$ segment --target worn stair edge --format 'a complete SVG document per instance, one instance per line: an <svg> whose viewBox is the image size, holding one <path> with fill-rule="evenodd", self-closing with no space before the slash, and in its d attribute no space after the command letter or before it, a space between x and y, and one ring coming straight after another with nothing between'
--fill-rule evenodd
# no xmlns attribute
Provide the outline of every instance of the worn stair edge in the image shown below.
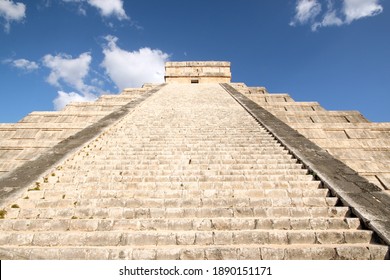
<svg viewBox="0 0 390 280"><path fill-rule="evenodd" d="M386 194L377 186L371 183L348 166L340 161L279 119L258 104L245 96L228 84L219 84L250 114L293 154L298 159L331 190L333 194L340 198L343 203L351 208L354 214L361 218L365 225L372 230L388 245L390 245L390 197Z"/></svg>
<svg viewBox="0 0 390 280"><path fill-rule="evenodd" d="M60 247L32 247L28 248L24 247L6 247L0 248L0 258L14 260L34 259L67 260L92 259L100 260L104 259L117 260L121 259L144 260L225 260L229 259L233 260L242 259L265 260L316 260L320 259L325 260L360 260L358 259L380 260L387 259L388 253L384 247L380 245L368 245L363 247L359 244L346 245L344 244L337 244L336 246L330 245L314 245L307 247L289 245L288 247L275 245L271 246L267 245L253 246L254 245L226 246L221 245L213 246L187 246L183 247L167 246L160 248L153 246L121 247L123 248L106 246L105 248L90 246L84 248L80 248L72 246Z"/></svg>
<svg viewBox="0 0 390 280"><path fill-rule="evenodd" d="M94 123L62 141L57 144L42 154L34 160L28 161L17 168L11 171L0 178L0 206L3 207L11 200L16 198L18 194L41 177L45 175L46 172L65 159L70 154L98 136L107 128L118 121L151 96L162 88L166 84L161 84L141 95L141 97L131 101L117 110L111 113Z"/></svg>

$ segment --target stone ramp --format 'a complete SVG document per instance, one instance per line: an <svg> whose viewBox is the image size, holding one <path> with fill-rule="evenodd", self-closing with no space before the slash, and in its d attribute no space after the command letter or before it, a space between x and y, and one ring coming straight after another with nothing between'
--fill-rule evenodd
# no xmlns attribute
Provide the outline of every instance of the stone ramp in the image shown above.
<svg viewBox="0 0 390 280"><path fill-rule="evenodd" d="M363 228L359 220L321 185L308 171L217 84L198 84L190 85L168 84L135 108L119 121L28 188L21 197L3 209L4 219L0 219L0 255L2 259L386 259L389 247L377 243L374 232Z"/></svg>

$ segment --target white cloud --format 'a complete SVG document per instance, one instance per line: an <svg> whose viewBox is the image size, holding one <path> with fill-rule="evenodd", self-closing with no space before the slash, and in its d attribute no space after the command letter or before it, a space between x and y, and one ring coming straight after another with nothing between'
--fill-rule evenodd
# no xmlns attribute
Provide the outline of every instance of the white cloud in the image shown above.
<svg viewBox="0 0 390 280"><path fill-rule="evenodd" d="M5 23L4 27L6 32L10 32L10 22L13 21L20 21L24 19L26 15L26 5L20 2L15 2L8 0L0 0L0 17L2 17L5 19Z"/></svg>
<svg viewBox="0 0 390 280"><path fill-rule="evenodd" d="M17 68L27 71L31 71L35 70L39 68L38 64L36 62L30 61L26 59L18 59L11 62L11 65Z"/></svg>
<svg viewBox="0 0 390 280"><path fill-rule="evenodd" d="M328 2L327 9L322 19L319 23L318 21L313 23L311 28L312 28L313 31L317 30L319 27L334 26L339 26L344 24L344 22L337 14L336 8L335 10L334 7L332 0L328 0Z"/></svg>
<svg viewBox="0 0 390 280"><path fill-rule="evenodd" d="M326 13L321 23L322 26L330 26L334 25L339 26L343 24L343 21L336 15L336 11L330 11Z"/></svg>
<svg viewBox="0 0 390 280"><path fill-rule="evenodd" d="M60 110L64 108L65 106L71 102L83 102L94 101L98 98L95 95L91 94L85 95L81 95L77 93L73 92L67 93L63 91L58 91L58 95L53 101L54 107L56 110Z"/></svg>
<svg viewBox="0 0 390 280"><path fill-rule="evenodd" d="M43 62L44 66L48 67L51 71L47 79L47 82L61 89L63 84L75 89L80 93L73 92L67 93L63 91L58 91L58 97L53 101L55 109L60 110L70 102L75 101L81 102L88 101L92 101L97 99L96 93L100 93L100 89L85 83L85 80L89 72L92 58L90 53L86 52L81 54L78 58L73 58L69 55L65 54L60 54L55 56L48 54L43 57Z"/></svg>
<svg viewBox="0 0 390 280"><path fill-rule="evenodd" d="M380 0L342 0L341 4L334 0L327 0L327 8L323 9L317 0L297 0L295 10L295 14L294 18L290 23L293 27L297 24L310 24L313 31L317 30L319 27L334 26L340 26L346 24L350 24L351 22L365 17L378 15L383 11L383 7L379 4ZM334 8L336 2L338 4L338 8Z"/></svg>
<svg viewBox="0 0 390 280"><path fill-rule="evenodd" d="M357 20L361 18L370 16L374 16L381 13L383 11L383 7L379 4L379 0L344 0L344 4L343 11L346 17L346 21L347 23L351 23L352 21Z"/></svg>
<svg viewBox="0 0 390 280"><path fill-rule="evenodd" d="M120 20L128 19L128 17L123 7L123 1L121 0L88 0L88 4L96 8L100 11L101 15L106 17L111 16L115 16Z"/></svg>
<svg viewBox="0 0 390 280"><path fill-rule="evenodd" d="M124 20L129 19L123 7L123 1L121 0L62 0L63 2L67 2L80 3L79 10L80 13L85 15L86 13L85 9L83 8L81 4L83 3L87 3L91 6L99 10L100 14L104 17L109 17L113 16L120 20Z"/></svg>
<svg viewBox="0 0 390 280"><path fill-rule="evenodd" d="M316 17L321 11L321 4L316 0L298 0L295 8L296 12L294 19L294 20L289 24L294 25L297 23L301 23L302 24L307 22Z"/></svg>
<svg viewBox="0 0 390 280"><path fill-rule="evenodd" d="M148 82L155 83L160 83L164 82L164 69L165 63L170 56L160 50L155 50L148 48L142 48L136 51L127 51L118 47L116 43L118 38L111 36L107 36L106 39L108 43L103 49L104 59L101 65L105 69L106 73L120 90L127 87L139 87Z"/></svg>
<svg viewBox="0 0 390 280"><path fill-rule="evenodd" d="M92 58L90 53L83 53L77 58L72 58L71 56L64 54L60 54L55 56L48 54L43 57L43 64L51 70L51 72L47 79L49 83L55 86L60 87L60 82L64 82L68 85L76 89L81 92L88 92L91 90L89 86L84 83L84 78L87 76Z"/></svg>

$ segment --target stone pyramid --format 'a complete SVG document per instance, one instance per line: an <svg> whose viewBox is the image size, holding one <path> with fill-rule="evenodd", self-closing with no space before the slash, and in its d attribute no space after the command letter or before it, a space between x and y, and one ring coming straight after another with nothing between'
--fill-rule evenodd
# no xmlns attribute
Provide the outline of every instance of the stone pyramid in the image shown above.
<svg viewBox="0 0 390 280"><path fill-rule="evenodd" d="M70 104L60 112L33 112L16 124L0 124L0 259L307 259L388 259L390 240L390 123L370 123L358 112L327 111L315 102L295 102L289 95L268 93L264 87L251 88L241 83L231 83L230 62L168 62L166 66L166 83L160 85L148 84L136 89L125 89L120 95L103 95L95 102Z"/></svg>

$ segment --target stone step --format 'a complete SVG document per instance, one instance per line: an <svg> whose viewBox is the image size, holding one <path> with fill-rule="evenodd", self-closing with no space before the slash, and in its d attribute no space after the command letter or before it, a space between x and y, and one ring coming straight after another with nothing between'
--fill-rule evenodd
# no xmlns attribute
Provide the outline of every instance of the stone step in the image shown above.
<svg viewBox="0 0 390 280"><path fill-rule="evenodd" d="M257 219L253 218L219 218L205 219L201 218L185 219L106 219L27 219L9 220L4 219L0 220L0 231L31 231L35 232L44 231L119 231L125 230L140 231L148 230L165 231L169 230L174 231L182 230L193 231L244 230L252 230L256 229L263 230L325 230L329 229L333 230L340 229L359 229L361 225L359 218L348 218L341 217L337 218L261 218Z"/></svg>
<svg viewBox="0 0 390 280"><path fill-rule="evenodd" d="M129 170L113 172L113 170L103 170L86 172L85 175L90 176L93 174L99 175L101 177L108 177L119 176L125 181L132 181L128 178L146 177L155 176L155 177L172 176L194 177L195 176L246 176L269 175L307 175L308 171L307 169L300 169L296 168L294 169L268 169L258 170L254 169L244 170L202 170L198 169L192 170L182 170L178 169L174 170L155 170L151 169L147 170ZM59 179L59 181L64 178L74 177L74 174L59 174L53 173L53 175Z"/></svg>
<svg viewBox="0 0 390 280"><path fill-rule="evenodd" d="M164 139L164 135L158 136L161 140L157 141L152 141L148 139L148 135L139 135L140 138L132 137L132 132L127 135L119 138L113 138L108 141L104 138L99 138L88 144L83 148L92 149L101 149L105 151L109 151L113 149L122 149L125 145L132 151L140 151L146 153L156 152L195 151L199 151L202 153L206 151L212 150L217 152L222 151L237 151L242 150L243 152L252 151L263 151L278 150L279 153L285 151L287 151L282 144L272 139L263 139L261 138L244 141L239 140L237 136L230 136L224 135L223 138L219 138L213 135L208 139L190 139L176 135L174 140ZM127 139L124 137L131 137L132 141L131 146L123 139Z"/></svg>
<svg viewBox="0 0 390 280"><path fill-rule="evenodd" d="M287 207L278 206L272 207L267 206L265 207L255 206L253 207L242 207L188 208L126 208L120 207L100 208L92 207L52 208L43 208L39 209L33 208L7 208L6 219L102 219L139 219L162 218L169 219L186 218L188 219L195 218L278 218L282 217L287 218L333 218L346 217L350 214L349 207L320 206L318 207L309 206Z"/></svg>
<svg viewBox="0 0 390 280"><path fill-rule="evenodd" d="M258 140L254 139L249 141L241 141L230 139L226 136L222 139L218 139L214 136L210 136L212 140L202 139L196 139L190 142L188 139L180 140L184 137L176 136L176 140L162 140L158 143L154 143L147 139L147 134L138 139L133 137L130 132L128 135L120 138L113 138L108 141L104 138L98 138L83 147L84 149L95 150L112 151L112 149L121 150L126 146L131 151L138 151L146 154L154 152L163 153L170 152L174 153L178 151L190 152L191 151L198 151L202 153L211 150L217 152L228 151L237 152L241 149L244 153L250 151L260 151L258 152L275 150L279 153L288 151L282 144L272 139L266 140ZM125 137L131 137L132 142L130 146L124 141ZM164 136L159 136L159 138L164 138Z"/></svg>
<svg viewBox="0 0 390 280"><path fill-rule="evenodd" d="M143 170L144 166L150 165L153 169L157 169L160 165L164 166L168 166L175 167L179 165L187 166L188 165L183 165L185 159L181 159L180 161L171 162L159 160L146 160L126 159L126 156L121 155L109 155L104 158L98 158L94 155L86 156L76 156L67 162L66 168L72 169L76 167L78 168L82 168L86 165L81 166L76 164L79 159L90 163L99 166L98 162L102 162L107 161L108 167L113 168L119 164L123 166L123 167L128 166L135 168L135 166L140 166ZM188 166L198 166L196 167L202 166L206 168L210 166L221 166L221 168L229 168L233 166L237 168L248 166L260 166L266 164L274 165L279 164L297 164L298 161L290 156L286 155L275 155L275 157L271 157L267 155L268 156L259 157L255 160L251 161L242 161L233 162L232 160L228 161L217 161L207 160L195 162L191 162ZM123 157L122 161L117 159Z"/></svg>
<svg viewBox="0 0 390 280"><path fill-rule="evenodd" d="M220 190L216 189L208 189L190 188L186 185L186 190L187 192L192 190L195 195L194 199L199 196L206 193L205 198L212 196L216 196L218 200L224 198L219 196L228 193L228 197L223 200L232 199L232 193L235 199L239 197L248 198L261 197L265 198L278 197L326 197L329 193L328 189L316 189L292 188L278 189L274 188L264 189L233 189L227 193L227 189ZM67 190L53 190L31 191L26 193L24 197L20 201L24 202L38 199L39 200L43 199L48 200L79 199L87 199L118 198L132 198L133 192L129 190L112 190L96 189L90 190L71 191ZM175 192L184 191L179 188L174 189L169 186L162 186L158 187L154 186L146 186L142 188L139 186L135 186L133 190L152 192L157 190L161 192L169 190Z"/></svg>
<svg viewBox="0 0 390 280"><path fill-rule="evenodd" d="M259 171L255 170L245 171L237 170L233 171L225 170L180 170L179 168L175 170L167 170L129 171L121 171L115 172L108 170L96 170L82 173L81 171L77 172L77 178L74 173L59 175L53 172L46 180L50 180L51 183L72 182L82 182L86 183L109 182L107 181L116 182L158 182L162 183L167 182L230 182L239 186L237 182L251 182L255 183L267 181L313 181L314 179L311 175L307 174L308 171L304 169L276 170L271 169Z"/></svg>
<svg viewBox="0 0 390 280"><path fill-rule="evenodd" d="M146 247L139 246L133 247L106 247L86 246L82 247L68 246L55 247L11 246L0 246L0 259L10 259L14 260L33 259L66 260L78 260L82 259L97 260L116 260L120 259L137 260L225 260L229 259L236 260L384 260L388 254L388 247L380 245L354 244L341 244L331 245L313 244L309 246L291 245L286 246L268 245L245 245L235 246L231 245L227 246L222 245L192 246L176 246Z"/></svg>
<svg viewBox="0 0 390 280"><path fill-rule="evenodd" d="M112 147L105 146L97 149L88 149L84 151L103 151L108 155L112 154L116 155L120 153L124 155L129 155L138 154L143 156L152 155L179 155L179 152L183 152L183 154L191 154L194 156L202 156L206 154L213 155L225 155L223 154L232 155L237 155L241 150L243 155L249 155L253 153L259 156L276 154L281 155L285 155L289 152L278 146L266 148L267 149L256 146L252 147L247 146L245 147L236 146L238 147L228 146L220 146L217 144L210 144L206 147L200 147L197 145L189 145L181 146L174 143L168 144L170 145L161 144L159 149L155 148L158 144L151 146L143 144L135 145L124 150L120 143L115 143L116 145ZM172 150L172 154L168 154L166 153ZM198 155L197 151L201 152Z"/></svg>
<svg viewBox="0 0 390 280"><path fill-rule="evenodd" d="M209 151L220 152L237 152L241 150L245 153L249 151L257 152L263 152L275 150L279 153L284 153L288 151L279 143L270 141L269 143L246 143L240 142L236 143L230 142L226 143L215 141L208 143L204 140L200 140L197 142L169 142L167 141L159 143L132 142L132 146L127 146L130 151L142 152L146 154L157 152L162 153L170 151L174 152L179 151L189 152L192 151L199 151L202 153ZM122 145L127 145L113 139L109 142L95 143L95 146L92 142L89 147L84 147L91 150L97 148L106 151L112 151L112 149L120 150L124 150Z"/></svg>
<svg viewBox="0 0 390 280"><path fill-rule="evenodd" d="M233 155L227 152L220 154L213 153L212 155L209 151L208 156L206 153L203 155L194 155L196 154L188 155L161 155L155 154L147 155L143 155L139 153L132 154L130 153L124 156L129 161L134 160L134 161L139 160L161 160L166 161L168 160L172 162L180 162L187 161L190 159L194 161L195 163L207 160L210 161L225 161L234 160L241 161L256 162L257 160L261 160L261 156L267 156L264 158L274 158L270 152L253 154L255 153L248 153L248 155ZM284 158L288 159L292 157L281 153L279 158ZM93 157L93 159L99 160L99 158L94 157L94 155L89 154L88 156ZM123 155L119 153L115 156L122 157ZM115 161L118 162L118 159Z"/></svg>
<svg viewBox="0 0 390 280"><path fill-rule="evenodd" d="M212 192L206 196L196 196L189 194L181 194L183 193L172 194L171 192L165 193L157 191L153 193L144 193L146 192L135 193L127 198L102 198L92 199L82 198L72 199L66 198L58 200L48 199L40 199L36 200L24 199L19 199L16 204L22 209L35 208L60 208L83 207L110 208L110 207L137 208L141 207L148 208L155 208L159 207L166 208L176 208L185 207L190 208L227 207L302 207L306 206L311 207L334 206L338 203L338 198L332 197L304 197L266 198L262 197L258 198L254 196L228 196L220 198Z"/></svg>
<svg viewBox="0 0 390 280"><path fill-rule="evenodd" d="M121 190L127 192L134 189L143 190L155 190L159 189L180 190L186 189L187 190L198 190L213 189L217 190L236 189L248 190L259 189L316 189L321 187L321 181L273 181L251 182L229 182L223 181L225 182L105 182L100 185L99 190L104 191L118 192L120 194ZM61 182L51 184L45 183L40 184L42 190L60 192L62 198L62 195L72 193L69 189L69 183L74 182L73 178L68 178L68 182L62 178ZM82 192L97 191L97 184L92 182L83 182L83 185L75 185L73 191ZM37 191L29 191L27 196L36 196Z"/></svg>
<svg viewBox="0 0 390 280"><path fill-rule="evenodd" d="M285 163L263 164L258 164L250 163L246 164L228 165L213 164L201 166L199 165L194 165L192 163L182 167L182 171L197 171L208 170L225 171L236 172L241 171L243 172L255 170L267 170L302 169L304 165L296 163ZM91 160L88 159L83 162L84 166L88 166L93 165L95 170L109 170L113 172L117 170L130 172L126 169L130 169L131 171L146 172L156 170L169 170L173 169L173 164L160 164L152 169L151 170L150 165L145 164L141 164L134 166L127 166L125 161L120 163L118 160L107 160L103 161ZM71 168L67 167L67 171Z"/></svg>
<svg viewBox="0 0 390 280"><path fill-rule="evenodd" d="M272 245L307 244L305 245L318 244L369 244L372 239L372 232L364 230L272 230L257 230L218 231L144 231L140 232L128 231L105 231L85 232L75 231L59 232L55 231L43 232L0 232L0 246L66 246L164 246L187 245L249 245L253 244L260 245Z"/></svg>
<svg viewBox="0 0 390 280"><path fill-rule="evenodd" d="M292 163L296 162L296 159L292 159L291 156L283 157L279 157L276 155L273 157L268 156L264 158L258 158L251 161L242 159L223 159L219 160L207 159L191 159L191 163L189 163L189 159L171 160L167 160L159 159L161 160L153 159L137 159L129 160L124 157L124 161L117 160L122 156L116 155L118 156L110 156L106 158L109 160L116 159L116 164L120 164L122 166L128 165L132 166L137 165L149 165L152 169L156 169L160 165L169 165L173 167L191 165L205 165L206 167L210 165L237 165L260 164L277 164L281 163L283 164L288 163ZM106 159L95 159L94 160L99 161L103 161ZM113 166L107 166L107 169L112 168L116 168ZM76 156L77 160L83 161L83 158L78 159ZM71 164L69 168L74 168Z"/></svg>
<svg viewBox="0 0 390 280"><path fill-rule="evenodd" d="M180 167L180 170L190 170L194 171L203 170L231 170L229 171L243 170L284 169L283 166L287 169L301 169L303 165L296 163L296 160L289 160L287 163L283 160L268 160L264 163L227 164L193 164L193 163L185 165L173 164L158 164L152 165L144 163L136 164L133 162L126 161L120 162L117 160L106 160L107 164L104 164L104 160L100 161L94 159L90 160L88 158L83 166L78 166L69 161L66 166L62 167L64 171L77 169L78 170L90 170L92 165L95 170L110 170L114 172L118 170L121 171L126 171L130 170L134 171L163 170L176 170Z"/></svg>
<svg viewBox="0 0 390 280"><path fill-rule="evenodd" d="M256 144L261 143L274 145L279 143L272 136L267 133L259 131L248 132L247 130L231 128L235 130L227 134L226 130L216 130L207 132L203 132L199 129L188 131L184 131L172 129L169 133L167 130L161 132L157 134L152 134L144 131L142 139L139 135L134 136L135 143L160 143L173 142L185 144L193 142L195 143L199 141L211 141L209 142L232 144L245 143ZM121 131L116 130L113 139L119 142L125 142L123 138L120 134L122 132L127 135L131 135L138 130L125 130ZM231 141L229 141L228 137L232 137Z"/></svg>
<svg viewBox="0 0 390 280"><path fill-rule="evenodd" d="M165 131L164 134L157 136L158 140L149 139L147 134L140 138L133 137L132 145L128 148L135 149L144 148L143 151L154 150L159 150L157 144L164 148L170 147L171 148L196 148L200 150L207 150L211 148L217 150L231 149L256 150L262 150L277 149L284 150L282 145L273 138L265 139L260 137L251 139L242 139L237 135L232 136L224 135L219 136L212 135L207 138L198 137L196 138L180 137L180 135L176 135L174 139L164 139ZM120 144L126 145L127 144L123 137L115 138L111 139L112 140L103 146L106 148L112 148L119 147L115 144L122 145ZM133 134L130 131L128 135Z"/></svg>
<svg viewBox="0 0 390 280"><path fill-rule="evenodd" d="M228 182L232 183L241 182L282 181L313 181L313 177L309 175L303 174L295 174L291 175L287 174L255 175L233 175L197 176L127 176L123 176L103 177L105 176L100 177L98 172L90 176L80 175L73 180L75 182L87 182L91 183L93 182L97 183L102 182L102 183L110 181L121 182L182 182L183 184L186 182ZM67 181L70 181L65 177L63 178ZM61 178L59 178L59 179L61 183ZM74 178L73 176L70 178Z"/></svg>
<svg viewBox="0 0 390 280"><path fill-rule="evenodd" d="M47 191L34 191L26 192L25 196L17 201L17 204L22 207L26 205L38 205L43 202L45 204L61 201L64 203L74 204L75 199L84 201L85 204L88 199L94 205L93 200L116 199L122 204L141 197L144 203L160 204L164 203L164 199L173 200L177 203L182 203L189 204L185 200L192 201L193 205L205 204L208 199L214 199L218 203L231 204L235 201L244 201L250 199L266 198L267 199L284 199L289 198L294 199L294 203L300 203L296 198L325 198L329 193L328 189L314 189L310 190L302 189L268 189L262 190L254 189L244 190L240 189L222 190L209 189L199 190L191 190L187 188L183 190L178 189L174 190L167 188L147 188L143 189L135 188L133 190L121 191L103 190L79 191L70 191L64 192L45 190ZM177 197L183 197L183 200L178 200Z"/></svg>

